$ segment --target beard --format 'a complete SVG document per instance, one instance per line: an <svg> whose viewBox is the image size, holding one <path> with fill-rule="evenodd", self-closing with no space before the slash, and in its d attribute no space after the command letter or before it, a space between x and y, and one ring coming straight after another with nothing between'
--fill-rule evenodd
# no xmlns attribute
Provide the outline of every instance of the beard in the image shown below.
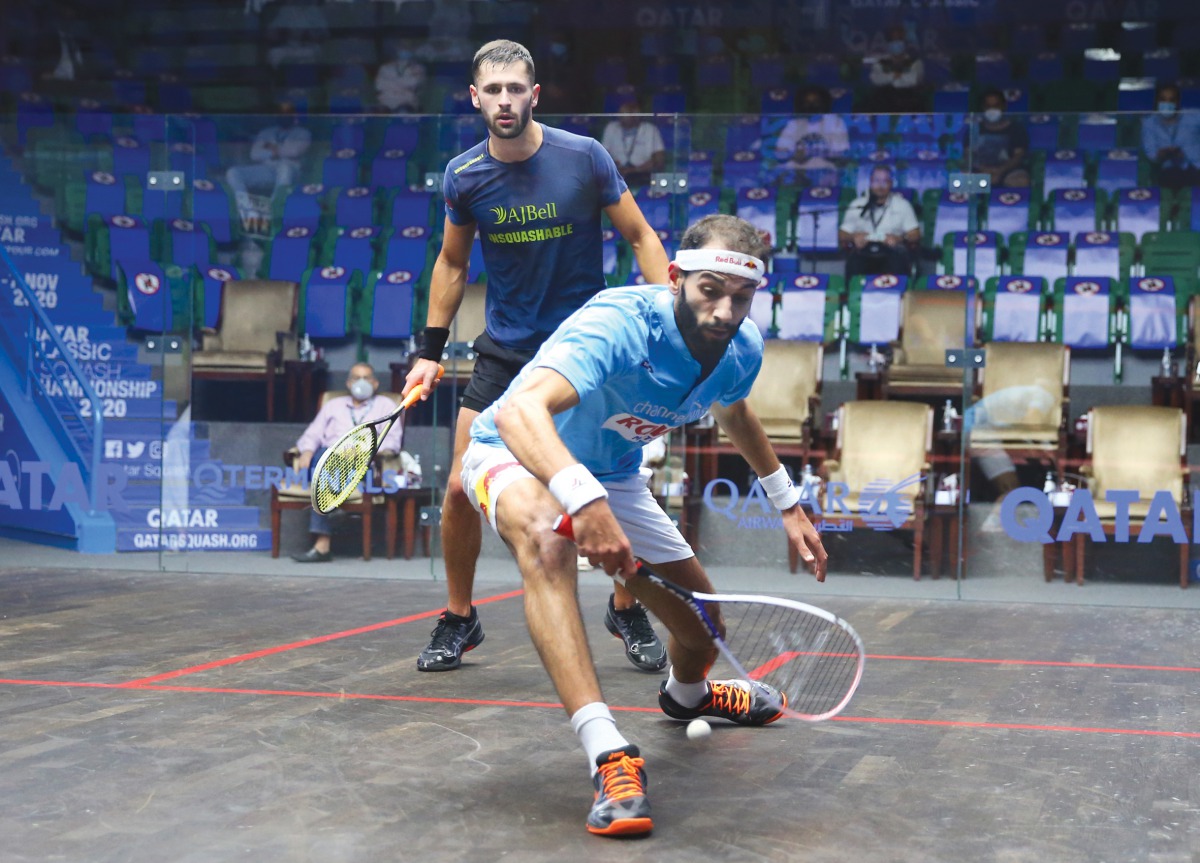
<svg viewBox="0 0 1200 863"><path fill-rule="evenodd" d="M531 121L532 113L532 102L519 112L515 112L510 115L514 120L513 126L507 128L499 126L496 119L492 117L485 117L485 123L491 136L502 139L513 139L521 136Z"/></svg>
<svg viewBox="0 0 1200 863"><path fill-rule="evenodd" d="M731 326L701 325L682 291L676 297L674 309L676 322L685 343L694 357L702 366L715 365L723 355L737 332L737 327Z"/></svg>

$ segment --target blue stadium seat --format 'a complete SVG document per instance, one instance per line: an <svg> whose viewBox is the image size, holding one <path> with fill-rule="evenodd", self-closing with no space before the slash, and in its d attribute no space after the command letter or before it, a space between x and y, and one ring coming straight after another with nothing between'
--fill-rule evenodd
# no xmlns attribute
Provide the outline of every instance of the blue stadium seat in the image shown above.
<svg viewBox="0 0 1200 863"><path fill-rule="evenodd" d="M475 111L469 89L463 87L449 91L444 95L442 105L442 113L456 115L469 115Z"/></svg>
<svg viewBox="0 0 1200 863"><path fill-rule="evenodd" d="M110 216L124 213L126 209L126 197L124 183L111 173L99 171L85 173L85 215L95 214Z"/></svg>
<svg viewBox="0 0 1200 863"><path fill-rule="evenodd" d="M1060 321L1061 343L1073 349L1107 349L1113 342L1112 313L1112 284L1110 279L1105 277L1069 277L1065 280L1060 309Z"/></svg>
<svg viewBox="0 0 1200 863"><path fill-rule="evenodd" d="M420 123L415 120L400 119L389 122L384 132L382 150L400 150L410 153L416 152L420 142Z"/></svg>
<svg viewBox="0 0 1200 863"><path fill-rule="evenodd" d="M232 280L240 280L242 276L237 268L225 265L201 268L201 288L203 305L202 318L203 327L216 328L219 320L221 305L221 299L225 283Z"/></svg>
<svg viewBox="0 0 1200 863"><path fill-rule="evenodd" d="M705 216L718 213L720 204L720 190L710 186L691 186L688 191L686 222L690 224Z"/></svg>
<svg viewBox="0 0 1200 863"><path fill-rule="evenodd" d="M1097 202L1095 193L1092 189L1074 188L1072 189L1056 189L1049 199L1051 223L1053 230L1073 234L1095 231L1097 227Z"/></svg>
<svg viewBox="0 0 1200 863"><path fill-rule="evenodd" d="M726 55L713 55L700 58L697 65L696 84L701 90L709 88L732 87L734 82L734 65L730 57Z"/></svg>
<svg viewBox="0 0 1200 863"><path fill-rule="evenodd" d="M1117 121L1115 117L1101 114L1092 114L1084 116L1079 122L1077 147L1086 152L1109 151L1117 147Z"/></svg>
<svg viewBox="0 0 1200 863"><path fill-rule="evenodd" d="M676 87L681 86L680 65L676 60L663 56L655 56L647 65L642 76L648 85L655 88Z"/></svg>
<svg viewBox="0 0 1200 863"><path fill-rule="evenodd" d="M1075 21L1062 26L1059 36L1059 48L1064 54L1077 55L1091 49L1099 44L1098 26L1094 23L1089 21Z"/></svg>
<svg viewBox="0 0 1200 863"><path fill-rule="evenodd" d="M139 265L153 260L150 232L149 228L142 219L125 215L117 215L107 218L110 258L108 275L116 281L118 266L125 262L133 262Z"/></svg>
<svg viewBox="0 0 1200 863"><path fill-rule="evenodd" d="M1154 78L1122 78L1118 86L1117 110L1124 112L1146 112L1153 111L1156 106L1156 83Z"/></svg>
<svg viewBox="0 0 1200 863"><path fill-rule="evenodd" d="M35 128L48 128L54 126L56 120L53 105L39 94L34 92L22 92L18 99L16 111L16 123L19 145L24 149L28 132Z"/></svg>
<svg viewBox="0 0 1200 863"><path fill-rule="evenodd" d="M1153 50L1145 52L1142 57L1141 74L1147 78L1164 81L1175 81L1179 79L1181 70L1178 50L1171 48L1158 48Z"/></svg>
<svg viewBox="0 0 1200 863"><path fill-rule="evenodd" d="M1154 22L1138 21L1123 21L1116 47L1120 52L1141 53L1152 50L1157 46L1157 26Z"/></svg>
<svg viewBox="0 0 1200 863"><path fill-rule="evenodd" d="M30 91L33 86L33 73L26 59L11 55L5 55L0 60L0 90L9 93L18 93Z"/></svg>
<svg viewBox="0 0 1200 863"><path fill-rule="evenodd" d="M198 226L192 221L182 218L175 218L165 223L165 247L160 258L184 269L196 267L202 270L207 269L212 261L212 251L208 234L202 226Z"/></svg>
<svg viewBox="0 0 1200 863"><path fill-rule="evenodd" d="M726 188L737 190L753 187L761 184L763 167L760 153L756 151L740 151L734 153L724 161L722 168L722 185Z"/></svg>
<svg viewBox="0 0 1200 863"><path fill-rule="evenodd" d="M985 281L991 277L1000 275L1000 239L994 231L982 231L976 233L975 248L975 261L974 276L981 281ZM968 245L968 232L956 232L951 234L953 250L953 273L968 273L967 261Z"/></svg>
<svg viewBox="0 0 1200 863"><path fill-rule="evenodd" d="M166 117L148 112L138 110L131 115L131 138L144 145L163 142L167 139Z"/></svg>
<svg viewBox="0 0 1200 863"><path fill-rule="evenodd" d="M364 110L365 105L360 88L349 87L335 90L329 99L328 110L330 114L361 114Z"/></svg>
<svg viewBox="0 0 1200 863"><path fill-rule="evenodd" d="M232 242L233 237L232 228L230 199L223 185L204 179L197 178L193 182L191 198L191 218L196 223L206 225L213 239L220 245L226 245Z"/></svg>
<svg viewBox="0 0 1200 863"><path fill-rule="evenodd" d="M1085 163L1081 153L1071 149L1060 149L1048 155L1045 162L1043 185L1043 196L1048 200L1057 189L1082 189L1086 187L1085 170Z"/></svg>
<svg viewBox="0 0 1200 863"><path fill-rule="evenodd" d="M353 271L337 265L313 268L305 277L300 298L300 317L302 331L311 338L322 339L338 339L346 337L351 331L351 306L353 295L350 281L354 276Z"/></svg>
<svg viewBox="0 0 1200 863"><path fill-rule="evenodd" d="M1040 84L1046 84L1061 81L1065 76L1065 67L1062 57L1056 52L1044 51L1036 54L1031 58L1028 65L1027 76L1031 83Z"/></svg>
<svg viewBox="0 0 1200 863"><path fill-rule="evenodd" d="M351 226L372 225L375 220L375 206L371 188L364 186L355 186L339 190L334 203L334 224L344 227Z"/></svg>
<svg viewBox="0 0 1200 863"><path fill-rule="evenodd" d="M322 161L321 183L328 187L346 187L358 185L360 155L359 151L347 148L343 148L335 151Z"/></svg>
<svg viewBox="0 0 1200 863"><path fill-rule="evenodd" d="M959 112L964 113L971 111L969 86L956 82L950 82L935 90L933 96L933 109L935 113Z"/></svg>
<svg viewBox="0 0 1200 863"><path fill-rule="evenodd" d="M113 172L116 176L121 177L132 175L143 181L151 166L151 152L149 147L136 139L128 136L118 136L113 142L112 154Z"/></svg>
<svg viewBox="0 0 1200 863"><path fill-rule="evenodd" d="M843 83L840 58L836 55L826 53L809 56L806 64L805 77L808 83L830 88L837 87Z"/></svg>
<svg viewBox="0 0 1200 863"><path fill-rule="evenodd" d="M1156 188L1124 188L1117 191L1114 211L1115 227L1118 231L1133 234L1139 242L1145 233L1162 230L1162 210L1161 191Z"/></svg>
<svg viewBox="0 0 1200 863"><path fill-rule="evenodd" d="M800 190L797 200L796 236L795 238L797 249L801 251L810 251L828 252L838 250L838 231L840 220L838 190L824 187L808 187Z"/></svg>
<svg viewBox="0 0 1200 863"><path fill-rule="evenodd" d="M138 332L161 333L174 330L174 323L170 284L162 268L148 259L136 260L126 258L119 264L126 294L126 301L134 317L129 327Z"/></svg>
<svg viewBox="0 0 1200 863"><path fill-rule="evenodd" d="M670 232L660 230L656 232L663 245L669 261L674 255L675 243ZM640 269L636 256L633 257L631 269L628 280L629 284L634 284L641 285L646 284L646 280Z"/></svg>
<svg viewBox="0 0 1200 863"><path fill-rule="evenodd" d="M774 87L763 92L760 99L760 113L764 115L779 114L794 114L794 101L795 95L793 89L786 87Z"/></svg>
<svg viewBox="0 0 1200 863"><path fill-rule="evenodd" d="M757 228L769 247L781 248L787 244L789 238L779 236L777 221L777 195L775 189L760 186L739 189L737 194L736 215Z"/></svg>
<svg viewBox="0 0 1200 863"><path fill-rule="evenodd" d="M330 132L330 146L333 150L350 149L360 152L365 151L366 137L366 126L361 118L352 118L337 123Z"/></svg>
<svg viewBox="0 0 1200 863"><path fill-rule="evenodd" d="M731 154L744 151L756 151L761 148L762 138L762 121L759 115L747 114L738 117L726 126L725 139L725 151L727 159Z"/></svg>
<svg viewBox="0 0 1200 863"><path fill-rule="evenodd" d="M989 194L987 228L1005 236L1028 230L1030 226L1031 204L1030 190L1023 188L1005 188L993 187Z"/></svg>
<svg viewBox="0 0 1200 863"><path fill-rule="evenodd" d="M389 237L383 247L381 269L386 272L405 270L412 272L414 281L419 280L425 270L428 250L429 229L423 225L412 225L397 230Z"/></svg>
<svg viewBox="0 0 1200 863"><path fill-rule="evenodd" d="M713 158L712 153L707 151L690 151L686 169L689 188L713 186L714 179Z"/></svg>
<svg viewBox="0 0 1200 863"><path fill-rule="evenodd" d="M634 196L648 224L655 229L673 230L672 209L675 197L667 191L659 188L645 187L637 190Z"/></svg>
<svg viewBox="0 0 1200 863"><path fill-rule="evenodd" d="M210 171L210 165L209 156L188 141L174 141L167 147L168 169L175 171L179 171L191 176L202 177L207 176Z"/></svg>
<svg viewBox="0 0 1200 863"><path fill-rule="evenodd" d="M269 256L267 260L267 278L301 282L305 271L309 268L312 252L312 244L316 233L314 228L299 225L285 228L275 235L271 242Z"/></svg>
<svg viewBox="0 0 1200 863"><path fill-rule="evenodd" d="M412 317L413 309L415 277L409 270L385 270L378 274L368 289L365 300L369 302L370 318L363 328L369 337L377 339L407 339L413 335Z"/></svg>
<svg viewBox="0 0 1200 863"><path fill-rule="evenodd" d="M1037 114L1029 117L1026 124L1029 137L1031 150L1038 151L1053 151L1059 147L1061 121L1058 115Z"/></svg>
<svg viewBox="0 0 1200 863"><path fill-rule="evenodd" d="M1130 277L1129 284L1128 345L1135 350L1151 350L1174 349L1179 343L1177 321L1178 317L1175 284L1171 276Z"/></svg>
<svg viewBox="0 0 1200 863"><path fill-rule="evenodd" d="M969 222L970 196L960 192L953 192L943 189L938 199L932 234L929 241L932 246L940 247L947 235L968 230Z"/></svg>
<svg viewBox="0 0 1200 863"><path fill-rule="evenodd" d="M1101 155L1097 161L1095 188L1110 194L1120 190L1138 186L1138 152L1131 150L1115 149Z"/></svg>
<svg viewBox="0 0 1200 863"><path fill-rule="evenodd" d="M182 218L184 214L184 195L176 191L160 191L145 189L142 196L142 205L141 214L142 218L151 223L160 219L168 220Z"/></svg>
<svg viewBox="0 0 1200 863"><path fill-rule="evenodd" d="M608 284L612 286L619 276L619 249L616 238L616 233L612 228L602 228L602 270Z"/></svg>
<svg viewBox="0 0 1200 863"><path fill-rule="evenodd" d="M323 218L323 200L327 187L319 182L292 189L284 200L281 216L281 227L286 228L296 226L309 227L314 233L320 225Z"/></svg>
<svg viewBox="0 0 1200 863"><path fill-rule="evenodd" d="M379 228L368 226L361 226L353 228L344 228L333 244L330 258L327 263L350 270L359 272L364 278L375 269L376 245L381 233Z"/></svg>
<svg viewBox="0 0 1200 863"><path fill-rule="evenodd" d="M433 198L433 193L424 191L413 191L401 188L392 199L389 225L398 226L418 225L428 227L432 225L440 226L442 220L430 221L433 217L431 213Z"/></svg>
<svg viewBox="0 0 1200 863"><path fill-rule="evenodd" d="M680 85L669 85L660 89L652 95L651 110L656 114L681 114L687 112L687 99L686 92Z"/></svg>
<svg viewBox="0 0 1200 863"><path fill-rule="evenodd" d="M113 133L113 124L114 116L111 110L95 99L83 98L78 101L75 110L75 128L85 139L102 138L110 138Z"/></svg>
<svg viewBox="0 0 1200 863"><path fill-rule="evenodd" d="M1008 56L1001 52L989 52L976 55L974 79L977 85L1001 86L1013 80L1013 69Z"/></svg>
<svg viewBox="0 0 1200 863"><path fill-rule="evenodd" d="M949 171L947 162L937 149L919 150L907 163L904 173L905 186L919 194L931 189L945 189L948 184Z"/></svg>
<svg viewBox="0 0 1200 863"><path fill-rule="evenodd" d="M1039 342L1043 324L1042 318L1046 280L1038 276L1010 275L997 278L993 299L987 312L990 316L990 339L996 341Z"/></svg>
<svg viewBox="0 0 1200 863"><path fill-rule="evenodd" d="M749 57L750 79L750 86L757 90L782 87L786 71L786 61L783 56L776 54L756 54Z"/></svg>
<svg viewBox="0 0 1200 863"><path fill-rule="evenodd" d="M603 87L615 88L628 82L628 76L625 58L620 56L610 56L599 61L593 68L593 82Z"/></svg>
<svg viewBox="0 0 1200 863"><path fill-rule="evenodd" d="M1073 273L1080 276L1105 276L1120 280L1125 278L1130 274L1122 272L1119 234L1100 231L1078 232L1074 239L1075 257Z"/></svg>
<svg viewBox="0 0 1200 863"><path fill-rule="evenodd" d="M1090 48L1084 52L1083 69L1084 79L1088 81L1109 83L1115 82L1120 78L1121 54L1117 51L1110 48Z"/></svg>
<svg viewBox="0 0 1200 863"><path fill-rule="evenodd" d="M1048 285L1054 285L1058 279L1066 277L1069 272L1070 238L1068 234L1056 232L1033 232L1028 235L1024 256L1024 261L1019 274L1028 277L1039 277L1045 279Z"/></svg>
<svg viewBox="0 0 1200 863"><path fill-rule="evenodd" d="M908 277L901 275L878 275L865 277L862 282L857 315L851 310L850 341L860 346L888 344L898 341L900 329L902 298L908 287Z"/></svg>
<svg viewBox="0 0 1200 863"><path fill-rule="evenodd" d="M777 338L811 341L825 341L825 318L830 280L829 274L798 274L782 278L779 310L776 316Z"/></svg>
<svg viewBox="0 0 1200 863"><path fill-rule="evenodd" d="M1004 93L1007 103L1007 108L1009 112L1023 114L1029 112L1030 100L1029 88L1010 84L1003 88Z"/></svg>

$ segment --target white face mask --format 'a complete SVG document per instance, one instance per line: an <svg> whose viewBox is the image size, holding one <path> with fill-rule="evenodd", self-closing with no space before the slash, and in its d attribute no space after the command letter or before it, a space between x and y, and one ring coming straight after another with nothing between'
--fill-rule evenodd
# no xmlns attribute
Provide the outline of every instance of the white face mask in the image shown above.
<svg viewBox="0 0 1200 863"><path fill-rule="evenodd" d="M983 115L986 121L990 123L995 123L999 122L1003 115L1002 109L991 108L984 111Z"/></svg>
<svg viewBox="0 0 1200 863"><path fill-rule="evenodd" d="M349 390L353 398L359 401L365 401L373 395L374 389L369 380L359 378L353 381L349 386Z"/></svg>

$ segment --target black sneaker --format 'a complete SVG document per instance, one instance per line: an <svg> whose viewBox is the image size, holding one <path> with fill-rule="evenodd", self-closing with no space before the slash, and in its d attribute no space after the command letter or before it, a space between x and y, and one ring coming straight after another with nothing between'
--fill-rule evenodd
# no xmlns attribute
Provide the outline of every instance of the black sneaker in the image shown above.
<svg viewBox="0 0 1200 863"><path fill-rule="evenodd" d="M472 607L470 618L452 614L447 610L439 617L437 626L431 633L431 643L418 655L417 666L419 671L446 671L458 668L461 664L462 654L479 645L485 638L475 607Z"/></svg>
<svg viewBox="0 0 1200 863"><path fill-rule="evenodd" d="M666 666L668 659L666 648L651 625L645 609L639 603L626 610L615 610L611 593L604 623L609 632L623 641L629 661L639 670L647 672L658 672Z"/></svg>
<svg viewBox="0 0 1200 863"><path fill-rule="evenodd" d="M649 802L646 796L646 775L638 747L630 745L622 749L605 752L597 757L598 770L594 777L595 799L587 819L587 830L593 834L613 836L625 836L649 833L653 827Z"/></svg>
<svg viewBox="0 0 1200 863"><path fill-rule="evenodd" d="M683 707L666 693L666 681L660 685L659 698L660 707L667 716L678 720L690 720L701 717L723 718L741 725L758 726L766 725L780 718L783 714L774 704L787 705L786 695L763 683L733 679L724 681L708 681L709 694L700 704L693 708Z"/></svg>

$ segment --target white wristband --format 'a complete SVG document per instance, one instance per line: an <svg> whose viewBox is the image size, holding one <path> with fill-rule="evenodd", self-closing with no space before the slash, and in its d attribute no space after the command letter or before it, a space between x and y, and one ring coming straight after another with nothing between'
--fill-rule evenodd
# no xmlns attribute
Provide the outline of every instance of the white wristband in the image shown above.
<svg viewBox="0 0 1200 863"><path fill-rule="evenodd" d="M759 482L774 506L781 511L789 509L796 505L800 499L800 493L788 475L785 468L781 466L776 472L759 478Z"/></svg>
<svg viewBox="0 0 1200 863"><path fill-rule="evenodd" d="M608 497L608 492L583 464L575 463L561 470L552 477L548 486L551 493L558 501L568 515L573 515L584 506L595 500Z"/></svg>

